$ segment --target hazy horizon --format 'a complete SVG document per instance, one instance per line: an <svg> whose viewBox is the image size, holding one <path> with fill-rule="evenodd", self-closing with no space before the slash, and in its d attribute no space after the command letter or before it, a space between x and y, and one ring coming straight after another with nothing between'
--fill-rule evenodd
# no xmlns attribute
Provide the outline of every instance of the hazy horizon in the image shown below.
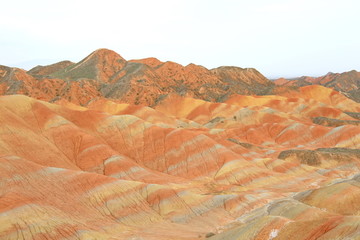
<svg viewBox="0 0 360 240"><path fill-rule="evenodd" d="M78 62L96 49L107 48L115 51L127 60L151 57L155 57L162 61L173 61L184 65L194 63L210 69L223 65L255 68L268 78L310 76L320 76L330 72L343 72L360 69L359 54L360 33L356 30L359 19L357 11L360 7L360 3L354 0L330 1L320 0L316 1L302 0L285 1L279 0L269 2L264 0L246 1L225 0L221 2L200 0L166 1L162 0L150 1L139 0L131 1L102 1L101 4L95 1L72 1L66 0L59 3L48 2L44 0L20 1L3 2L0 26L3 35L0 40L1 52L0 65L29 69L38 65L45 65L64 60Z"/></svg>

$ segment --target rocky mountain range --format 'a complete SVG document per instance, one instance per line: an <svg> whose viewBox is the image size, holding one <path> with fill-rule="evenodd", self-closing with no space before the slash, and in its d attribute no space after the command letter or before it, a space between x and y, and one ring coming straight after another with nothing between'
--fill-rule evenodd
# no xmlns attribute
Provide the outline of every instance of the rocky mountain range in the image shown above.
<svg viewBox="0 0 360 240"><path fill-rule="evenodd" d="M39 99L53 102L62 99L78 104L85 105L91 100L98 97L118 100L122 102L152 106L169 94L174 93L183 96L192 97L210 101L222 101L232 94L266 94L275 85L255 69L234 67L221 67L210 70L198 65L192 64L185 66L172 62L162 62L154 58L127 61L118 54L110 50L104 49L98 49L78 63L65 61L46 66L38 66L28 71L2 66L0 70L0 84L1 94L24 94Z"/></svg>

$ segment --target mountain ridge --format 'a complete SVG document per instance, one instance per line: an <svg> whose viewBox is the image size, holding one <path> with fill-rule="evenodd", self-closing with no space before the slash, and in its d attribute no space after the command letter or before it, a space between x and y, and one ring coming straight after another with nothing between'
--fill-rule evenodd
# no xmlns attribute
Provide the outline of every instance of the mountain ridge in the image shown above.
<svg viewBox="0 0 360 240"><path fill-rule="evenodd" d="M279 86L289 86L287 87L295 86L300 87L298 86L315 85L320 85L331 88L342 93L346 96L360 103L360 72L353 70L345 72L341 73L334 73L330 72L325 75L318 77L313 77L305 76L294 78L281 78L274 80L274 83Z"/></svg>
<svg viewBox="0 0 360 240"><path fill-rule="evenodd" d="M28 89L27 94L36 98L39 94L44 96L42 98L51 101L55 101L59 98L64 98L69 101L73 101L72 93L77 81L81 85L86 85L93 90L83 89L87 93L97 91L100 96L111 99L117 99L129 103L151 106L154 106L162 98L170 93L174 93L184 96L188 96L211 101L222 101L232 94L259 94L268 92L275 85L255 69L234 67L222 67L211 69L210 70L200 65L192 64L185 66L170 61L162 62L155 58L150 58L127 61L114 51L106 49L98 49L77 63L72 63L68 61L64 61L46 66L38 66L26 72L33 81L41 81L60 82L69 89L68 93L63 89L61 94L57 96L46 96L46 89L31 89L27 83L22 83L23 87ZM79 100L81 104L86 104L85 100ZM0 83L4 83L5 79L0 79ZM53 83L52 88L57 88ZM36 94L32 92L42 92ZM77 99L75 103L79 103Z"/></svg>
<svg viewBox="0 0 360 240"><path fill-rule="evenodd" d="M292 79L278 79L272 82L254 68L244 68L232 66L222 66L210 69L192 63L185 66L171 61L163 62L154 57L134 60L126 60L117 53L111 50L102 48L94 51L77 63L73 63L69 61L63 61L45 66L37 66L27 71L14 68L7 68L3 65L0 77L1 94L11 94L20 93L43 100L55 102L62 99L85 106L92 98L101 97L126 103L149 106L156 106L158 102L170 94L175 94L215 102L221 102L225 101L234 94L249 95L272 95L295 91L304 86L318 84L334 89L355 101L359 101L360 73L354 70L346 73L329 73L324 76L316 78L308 77L303 77Z"/></svg>

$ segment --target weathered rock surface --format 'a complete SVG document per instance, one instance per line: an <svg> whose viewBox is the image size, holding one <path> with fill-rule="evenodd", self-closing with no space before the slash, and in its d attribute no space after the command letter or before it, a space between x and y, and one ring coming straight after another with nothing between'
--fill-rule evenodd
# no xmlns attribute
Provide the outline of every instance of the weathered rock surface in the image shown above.
<svg viewBox="0 0 360 240"><path fill-rule="evenodd" d="M222 67L210 70L194 64L184 66L171 62L162 62L154 58L127 61L112 51L101 48L78 63L64 62L48 66L39 66L27 72L16 68L0 67L0 121L0 239L182 239L359 239L360 220L359 215L360 127L357 123L360 105L332 89L316 85L312 85L281 91L254 69L245 69L234 67ZM314 123L314 119L330 119L342 125ZM269 94L277 90L277 95L256 96L255 94Z"/></svg>
<svg viewBox="0 0 360 240"><path fill-rule="evenodd" d="M56 105L20 95L0 96L0 171L2 177L0 181L0 237L4 239L22 238L27 239L90 239L131 239L135 237L146 239L195 239L199 238L232 239L263 239L276 231L281 240L302 229L320 236L342 236L351 237L356 236L358 216L352 212L357 210L358 195L354 195L354 179L344 185L341 199L334 194L332 184L334 179L343 179L359 172L359 160L360 130L358 126L348 125L333 128L312 124L311 117L323 105L300 98L296 101L282 97L283 106L275 96L254 97L237 95L226 103L213 103L200 100L175 96L160 102L156 109L102 100L92 101L87 108L63 101ZM311 152L314 147L318 148L315 152L321 164L312 164L311 160L301 161L302 155L283 154L285 149L299 148L295 151ZM322 196L331 197L333 203L339 201L349 203L336 208L321 202ZM339 110L328 110L341 119L352 118ZM290 201L284 200L301 191L309 191ZM345 235L339 235L345 225L349 227ZM268 213L261 210L269 204L272 210ZM324 226L331 223L331 231ZM298 106L309 103L309 108ZM289 107L286 102L296 104Z"/></svg>
<svg viewBox="0 0 360 240"><path fill-rule="evenodd" d="M316 124L333 127L337 127L339 126L351 124L351 125L355 125L359 126L360 124L360 120L345 120L335 119L324 117L315 117L314 119L313 117L313 122Z"/></svg>

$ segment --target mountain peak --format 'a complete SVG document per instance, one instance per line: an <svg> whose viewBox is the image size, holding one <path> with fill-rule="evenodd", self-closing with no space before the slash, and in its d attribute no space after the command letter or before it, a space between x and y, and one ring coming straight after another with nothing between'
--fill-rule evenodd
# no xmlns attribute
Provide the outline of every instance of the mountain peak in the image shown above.
<svg viewBox="0 0 360 240"><path fill-rule="evenodd" d="M75 80L85 78L90 79L94 79L103 82L108 82L113 75L117 72L121 70L126 64L126 60L114 51L104 48L96 50L82 60L78 63L70 66L54 74L54 76L60 78L70 80Z"/></svg>
<svg viewBox="0 0 360 240"><path fill-rule="evenodd" d="M155 68L164 63L158 59L153 57L148 57L150 58L138 59L130 60L130 62L133 62L145 64L152 68Z"/></svg>
<svg viewBox="0 0 360 240"><path fill-rule="evenodd" d="M98 49L94 51L89 55L86 57L101 57L99 58L108 57L118 58L124 60L125 60L125 59L121 57L118 53L112 50L104 48L99 48L101 49Z"/></svg>

